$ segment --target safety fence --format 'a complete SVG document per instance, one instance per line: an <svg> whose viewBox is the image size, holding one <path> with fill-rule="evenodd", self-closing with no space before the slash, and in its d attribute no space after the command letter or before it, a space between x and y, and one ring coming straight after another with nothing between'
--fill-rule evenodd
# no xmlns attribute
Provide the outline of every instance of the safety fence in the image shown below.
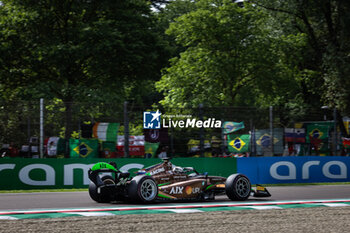
<svg viewBox="0 0 350 233"><path fill-rule="evenodd" d="M0 118L2 123L0 127L0 146L2 145L0 156L41 158L46 157L59 157L72 158L76 157L93 158L111 158L121 157L152 158L161 156L176 157L236 157L275 156L342 155L348 155L350 142L344 139L349 129L349 118L344 118L339 121L335 110L327 108L317 110L303 109L288 109L276 107L261 108L243 107L208 107L201 105L195 108L162 109L161 107L137 106L126 103L99 103L88 102L67 103L57 100L44 100L35 102L19 101L0 103ZM151 111L156 112L158 109L161 114L159 119L161 125L160 129L145 129L144 114ZM203 124L196 125L200 120ZM220 122L220 127L216 124ZM340 123L344 124L342 128Z"/></svg>

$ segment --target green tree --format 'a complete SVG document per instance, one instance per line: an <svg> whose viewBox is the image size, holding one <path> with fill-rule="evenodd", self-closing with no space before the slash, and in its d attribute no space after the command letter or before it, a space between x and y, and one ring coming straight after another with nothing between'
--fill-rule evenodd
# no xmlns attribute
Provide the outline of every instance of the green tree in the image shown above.
<svg viewBox="0 0 350 233"><path fill-rule="evenodd" d="M149 80L158 79L162 59L159 54L163 47L154 31L154 21L147 1L139 0L107 1L108 0L78 1L66 0L60 1L38 0L5 0L0 7L0 81L3 94L10 98L15 92L24 99L33 99L41 97L62 99L65 104L66 139L70 137L70 124L72 116L72 104L77 101L98 101L105 100L122 102L126 98L133 98L133 91L140 89Z"/></svg>
<svg viewBox="0 0 350 233"><path fill-rule="evenodd" d="M175 22L171 24L167 33L174 36L177 42L186 49L179 56L172 59L170 67L165 70L161 80L157 83L157 87L165 96L161 103L168 107L181 107L198 106L199 103L203 103L207 106L220 106L249 105L262 106L274 105L289 99L300 100L294 96L301 91L297 77L302 74L296 68L298 61L299 54L304 43L304 36L300 34L284 36L280 30L273 27L276 22L253 4L238 5L230 1L201 0L196 3L196 9L177 18Z"/></svg>
<svg viewBox="0 0 350 233"><path fill-rule="evenodd" d="M304 100L314 109L319 109L323 105L327 105L338 110L338 122L342 122L342 115L350 115L350 89L346 87L350 86L350 45L350 18L349 14L350 6L350 2L342 0L288 0L284 1L276 0L271 1L263 0L259 1L251 0L250 2L263 9L276 19L284 22L288 29L295 30L306 35L307 39L307 43L305 47L305 51L302 55L302 61L298 66L300 70L308 71L300 79L303 89L302 95ZM344 125L340 123L340 127L343 135L347 135Z"/></svg>
<svg viewBox="0 0 350 233"><path fill-rule="evenodd" d="M341 0L290 0L282 1L278 0L268 1L267 0L257 1L252 0L252 2L261 8L266 10L269 14L277 19L284 18L283 22L288 22L288 27L307 35L307 44L303 57L303 61L298 67L314 72L317 75L304 76L303 83L305 87L304 96L307 101L318 108L322 105L326 105L337 108L346 114L350 114L350 91L348 87L350 84L350 70L349 66L350 42L350 17L348 12L350 11L350 2Z"/></svg>

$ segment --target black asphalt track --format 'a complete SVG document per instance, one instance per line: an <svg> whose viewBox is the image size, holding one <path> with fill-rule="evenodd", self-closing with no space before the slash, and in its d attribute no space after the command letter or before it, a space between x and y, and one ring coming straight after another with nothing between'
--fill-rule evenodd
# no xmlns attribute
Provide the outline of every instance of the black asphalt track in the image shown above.
<svg viewBox="0 0 350 233"><path fill-rule="evenodd" d="M0 193L0 210L15 210L38 209L65 208L88 208L122 206L131 205L129 204L118 203L106 204L95 203L89 196L88 191L84 192L52 192L30 193ZM267 187L272 196L269 198L264 198L260 199L251 197L248 201L271 201L294 200L307 200L330 199L350 199L350 185L310 185L306 186L289 186ZM226 196L217 196L215 202L221 202L230 201Z"/></svg>

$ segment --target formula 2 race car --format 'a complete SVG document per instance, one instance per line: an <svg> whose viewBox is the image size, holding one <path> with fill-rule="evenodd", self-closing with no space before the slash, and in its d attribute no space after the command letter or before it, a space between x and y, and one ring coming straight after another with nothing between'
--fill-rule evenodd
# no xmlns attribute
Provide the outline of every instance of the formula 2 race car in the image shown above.
<svg viewBox="0 0 350 233"><path fill-rule="evenodd" d="M136 177L130 177L129 173L118 170L114 162L109 163L101 162L94 165L88 172L89 178L91 182L89 186L89 194L92 199L97 202L103 203L119 201L138 203L150 203L159 200L166 200L171 201L180 200L184 201L189 200L214 200L216 195L227 195L232 201L245 201L249 196L262 197L269 197L271 196L267 189L260 185L256 185L256 190L252 189L249 179L244 174L231 174L228 178L217 176L210 176L206 173L200 174L192 167L179 167L174 165L167 159L163 159L163 162L138 171Z"/></svg>

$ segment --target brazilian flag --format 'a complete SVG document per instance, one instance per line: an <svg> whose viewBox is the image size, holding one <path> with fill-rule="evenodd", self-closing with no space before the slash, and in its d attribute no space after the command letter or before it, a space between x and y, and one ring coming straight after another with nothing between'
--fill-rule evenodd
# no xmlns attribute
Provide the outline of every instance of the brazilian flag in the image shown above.
<svg viewBox="0 0 350 233"><path fill-rule="evenodd" d="M145 142L145 158L152 158L156 157L156 152L158 148L160 143L153 143Z"/></svg>
<svg viewBox="0 0 350 233"><path fill-rule="evenodd" d="M99 153L98 149L99 147L99 143L98 139L70 139L70 157L73 158L97 158Z"/></svg>
<svg viewBox="0 0 350 233"><path fill-rule="evenodd" d="M237 153L241 153L248 152L250 147L250 134L229 134L228 137L228 146L229 152Z"/></svg>
<svg viewBox="0 0 350 233"><path fill-rule="evenodd" d="M266 129L258 130L255 131L255 137L256 151L258 155L262 155L267 152L272 151L271 145L271 141L273 143L274 151L275 154L283 154L283 137L284 129L280 128L274 128L273 131L273 138L272 140L270 129Z"/></svg>
<svg viewBox="0 0 350 233"><path fill-rule="evenodd" d="M307 126L306 142L309 143L310 143L310 139L319 139L325 142L329 141L328 140L330 124L314 123L309 123Z"/></svg>
<svg viewBox="0 0 350 233"><path fill-rule="evenodd" d="M241 129L245 129L244 122L239 122L239 123L237 122L225 121L223 124L224 133L227 134L228 134L232 133Z"/></svg>

